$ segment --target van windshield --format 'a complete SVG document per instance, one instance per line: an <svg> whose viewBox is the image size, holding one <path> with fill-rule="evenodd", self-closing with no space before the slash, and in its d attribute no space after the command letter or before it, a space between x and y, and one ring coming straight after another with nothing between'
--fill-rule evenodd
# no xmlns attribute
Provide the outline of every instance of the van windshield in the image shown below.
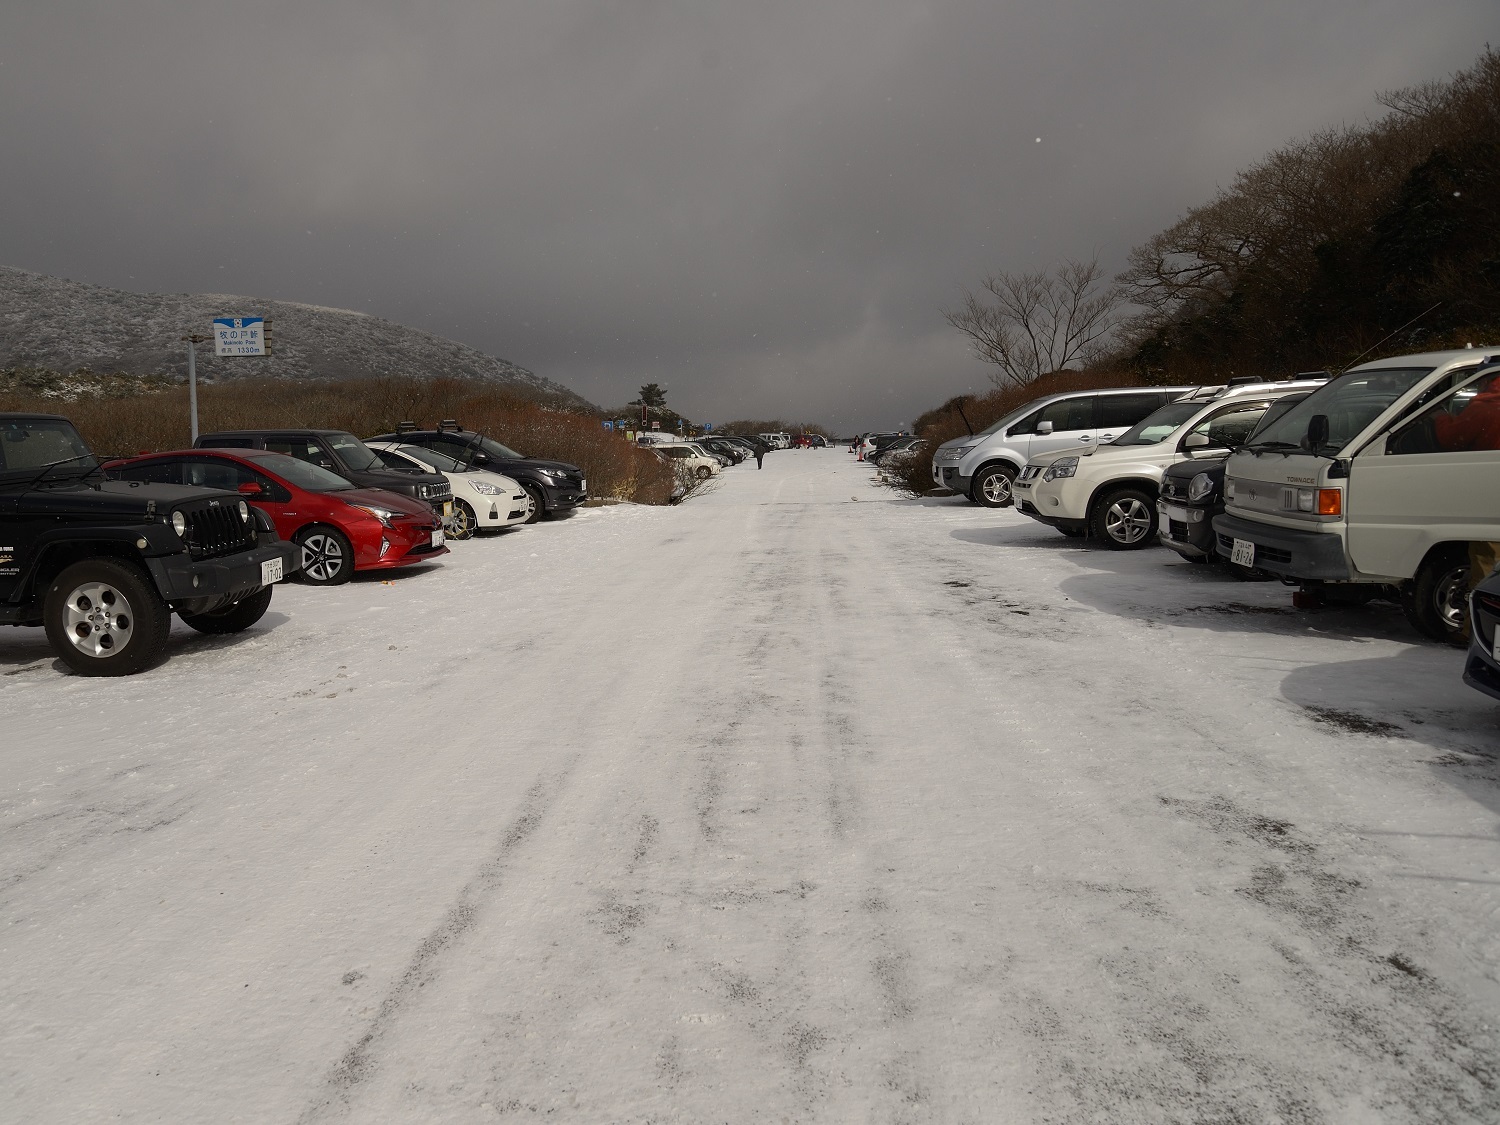
<svg viewBox="0 0 1500 1125"><path fill-rule="evenodd" d="M1328 437L1321 449L1325 456L1340 449L1356 436L1392 403L1432 371L1431 367L1389 368L1349 372L1318 389L1273 422L1263 425L1255 435L1253 447L1259 449L1301 450L1310 452L1307 442L1309 421L1318 414L1328 418Z"/></svg>
<svg viewBox="0 0 1500 1125"><path fill-rule="evenodd" d="M1152 445L1161 443L1208 404L1200 400L1170 403L1156 410L1112 442L1112 446Z"/></svg>

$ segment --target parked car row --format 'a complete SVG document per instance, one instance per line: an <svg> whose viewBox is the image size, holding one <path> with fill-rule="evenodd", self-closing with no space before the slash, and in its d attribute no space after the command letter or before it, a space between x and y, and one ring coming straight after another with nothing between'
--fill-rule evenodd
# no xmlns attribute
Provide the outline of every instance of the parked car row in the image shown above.
<svg viewBox="0 0 1500 1125"><path fill-rule="evenodd" d="M192 448L102 461L91 452L68 420L56 415L0 414L0 624L44 627L54 650L65 663L84 675L122 675L141 671L158 659L174 612L190 627L210 633L236 633L256 623L269 606L274 585L294 575L310 585L337 585L361 571L376 571L433 561L448 553L447 542L569 511L587 497L587 482L576 465L532 459L449 419L430 431L405 422L395 433L364 440L336 430L245 430L202 435Z"/></svg>
<svg viewBox="0 0 1500 1125"><path fill-rule="evenodd" d="M758 439L732 435L720 435L691 439L659 440L643 443L655 453L657 457L672 464L677 474L680 489L685 490L695 482L705 481L718 474L722 469L756 456L763 456L774 448Z"/></svg>
<svg viewBox="0 0 1500 1125"><path fill-rule="evenodd" d="M1362 364L1336 377L1321 373L1282 382L1071 392L1029 402L983 432L940 445L933 458L933 481L988 507L1014 504L1018 512L1069 535L1122 551L1162 544L1195 563L1222 563L1244 578L1278 579L1297 588L1297 605L1393 599L1424 637L1472 646L1464 679L1500 699L1500 668L1494 656L1495 624L1500 618L1500 582L1492 576L1500 543L1500 348L1474 348L1403 356Z"/></svg>

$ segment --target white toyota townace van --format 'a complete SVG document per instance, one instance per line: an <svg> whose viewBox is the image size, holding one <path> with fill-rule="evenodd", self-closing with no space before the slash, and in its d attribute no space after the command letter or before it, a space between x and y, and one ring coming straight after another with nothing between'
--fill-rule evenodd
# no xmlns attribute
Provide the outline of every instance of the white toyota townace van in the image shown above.
<svg viewBox="0 0 1500 1125"><path fill-rule="evenodd" d="M1161 407L1109 444L1094 444L1032 458L1014 486L1018 511L1073 536L1090 536L1109 548L1128 550L1156 545L1158 526L1157 497L1162 477L1168 466L1196 456L1220 456L1247 439L1275 399L1322 385L1320 380L1238 384L1188 396Z"/></svg>
<svg viewBox="0 0 1500 1125"><path fill-rule="evenodd" d="M1469 542L1500 542L1500 365L1500 347L1486 347L1394 357L1360 365L1321 388L1257 434L1255 442L1232 455L1226 465L1225 512L1213 520L1218 552L1238 564L1268 570L1316 597L1336 590L1357 597L1398 595L1412 625L1430 638L1451 640L1461 636L1465 615Z"/></svg>
<svg viewBox="0 0 1500 1125"><path fill-rule="evenodd" d="M937 486L964 494L973 502L988 507L1003 507L1012 503L1011 484L1031 457L1076 446L1110 441L1163 405L1198 387L1140 387L1067 392L1036 398L1008 414L978 434L948 441L939 446L932 458L933 481Z"/></svg>

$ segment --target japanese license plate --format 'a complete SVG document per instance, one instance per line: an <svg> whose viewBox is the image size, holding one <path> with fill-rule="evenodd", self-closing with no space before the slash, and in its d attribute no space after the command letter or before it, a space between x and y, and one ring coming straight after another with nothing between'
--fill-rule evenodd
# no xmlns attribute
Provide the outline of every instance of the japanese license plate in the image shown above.
<svg viewBox="0 0 1500 1125"><path fill-rule="evenodd" d="M1169 519L1184 523L1190 522L1187 509L1183 507L1164 503L1159 505L1159 511Z"/></svg>
<svg viewBox="0 0 1500 1125"><path fill-rule="evenodd" d="M1232 563L1248 567L1254 567L1255 546L1253 542L1236 538L1233 541L1231 559Z"/></svg>
<svg viewBox="0 0 1500 1125"><path fill-rule="evenodd" d="M262 562L261 567L261 573L262 585L269 585L281 581L284 576L283 559L278 558Z"/></svg>
<svg viewBox="0 0 1500 1125"><path fill-rule="evenodd" d="M585 493L587 493L587 478L582 478L580 485L580 490Z"/></svg>
<svg viewBox="0 0 1500 1125"><path fill-rule="evenodd" d="M435 548L443 546L445 541L445 534L442 528L438 528L431 531L431 546Z"/></svg>
<svg viewBox="0 0 1500 1125"><path fill-rule="evenodd" d="M443 505L443 515L444 519L451 519L453 512L453 506L452 501L445 501Z"/></svg>

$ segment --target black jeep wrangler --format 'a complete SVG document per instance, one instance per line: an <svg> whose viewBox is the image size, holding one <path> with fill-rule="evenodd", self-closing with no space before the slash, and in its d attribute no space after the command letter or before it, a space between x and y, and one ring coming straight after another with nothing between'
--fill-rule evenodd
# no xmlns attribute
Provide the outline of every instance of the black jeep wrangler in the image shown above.
<svg viewBox="0 0 1500 1125"><path fill-rule="evenodd" d="M128 675L144 670L160 658L174 610L186 624L204 633L235 633L260 620L270 603L273 584L292 573L299 563L296 546L279 539L270 520L232 493L208 489L104 480L94 456L68 420L54 415L0 413L0 624L44 627L55 653L78 674L99 676Z"/></svg>

